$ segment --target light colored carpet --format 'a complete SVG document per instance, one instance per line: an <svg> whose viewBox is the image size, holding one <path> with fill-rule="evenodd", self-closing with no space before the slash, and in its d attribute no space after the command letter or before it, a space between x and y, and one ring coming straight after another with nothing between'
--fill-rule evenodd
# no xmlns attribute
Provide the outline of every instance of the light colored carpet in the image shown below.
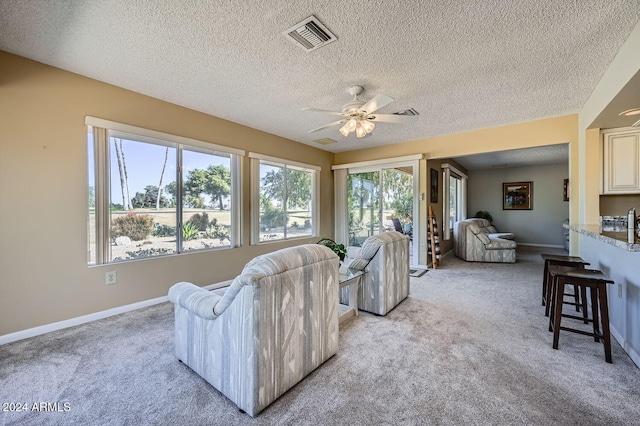
<svg viewBox="0 0 640 426"><path fill-rule="evenodd" d="M0 347L0 403L69 402L69 412L0 412L0 425L126 425L283 424L292 425L438 424L625 425L640 424L640 372L616 342L613 346L613 364L605 363L602 344L595 343L592 338L562 332L559 351L551 348L552 337L540 302L542 263L539 250L519 250L517 265L465 263L451 255L443 258L441 267L411 281L411 295L384 318L364 313L342 325L338 353L254 419L238 411L231 402L174 358L172 343L173 323L172 306L167 303Z"/></svg>

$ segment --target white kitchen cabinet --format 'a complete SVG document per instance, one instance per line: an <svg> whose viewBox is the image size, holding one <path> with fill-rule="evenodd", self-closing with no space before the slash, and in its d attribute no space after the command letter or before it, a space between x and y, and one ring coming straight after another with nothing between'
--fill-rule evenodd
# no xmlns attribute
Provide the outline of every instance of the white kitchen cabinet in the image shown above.
<svg viewBox="0 0 640 426"><path fill-rule="evenodd" d="M603 176L603 194L635 194L640 193L640 128L626 128L618 129L606 130L602 132L603 138L603 155L604 159Z"/></svg>

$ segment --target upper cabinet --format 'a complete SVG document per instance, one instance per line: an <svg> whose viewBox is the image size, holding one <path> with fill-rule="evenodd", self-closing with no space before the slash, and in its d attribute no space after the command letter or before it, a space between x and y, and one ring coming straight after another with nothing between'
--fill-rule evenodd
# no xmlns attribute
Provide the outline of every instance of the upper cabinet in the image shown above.
<svg viewBox="0 0 640 426"><path fill-rule="evenodd" d="M616 129L606 130L602 132L603 138L603 154L604 159L603 176L603 194L635 194L640 193L640 128L626 128L622 129Z"/></svg>

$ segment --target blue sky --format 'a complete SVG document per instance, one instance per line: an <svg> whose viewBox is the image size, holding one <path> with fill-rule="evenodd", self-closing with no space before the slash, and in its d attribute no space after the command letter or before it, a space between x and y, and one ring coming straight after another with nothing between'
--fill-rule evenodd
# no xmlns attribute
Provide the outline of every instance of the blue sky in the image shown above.
<svg viewBox="0 0 640 426"><path fill-rule="evenodd" d="M163 146L122 139L122 145L127 171L130 197L134 197L136 192L144 192L145 186L150 185L158 186L167 148ZM225 164L228 168L230 164L228 158L183 149L183 160L184 176L186 177L189 171L195 169L205 169L210 165ZM119 170L114 145L114 138L110 138L109 143L111 162L110 166L112 202L122 204L122 195ZM169 183L176 181L176 155L177 151L175 147L169 147L167 162L162 183L163 187ZM92 133L89 133L88 145L89 165L89 186L95 186L94 154ZM205 198L207 203L210 201Z"/></svg>

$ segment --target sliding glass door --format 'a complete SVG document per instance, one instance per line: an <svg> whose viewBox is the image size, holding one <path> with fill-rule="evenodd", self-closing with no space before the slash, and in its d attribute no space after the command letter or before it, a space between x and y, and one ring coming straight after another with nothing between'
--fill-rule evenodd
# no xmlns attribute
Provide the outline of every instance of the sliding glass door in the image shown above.
<svg viewBox="0 0 640 426"><path fill-rule="evenodd" d="M412 259L417 264L417 249L414 255L413 245L414 225L414 214L417 210L417 203L414 198L417 191L417 163L380 165L375 167L349 169L346 180L347 216L348 246L361 246L368 236L379 234L383 232L396 230L412 237L410 250Z"/></svg>

